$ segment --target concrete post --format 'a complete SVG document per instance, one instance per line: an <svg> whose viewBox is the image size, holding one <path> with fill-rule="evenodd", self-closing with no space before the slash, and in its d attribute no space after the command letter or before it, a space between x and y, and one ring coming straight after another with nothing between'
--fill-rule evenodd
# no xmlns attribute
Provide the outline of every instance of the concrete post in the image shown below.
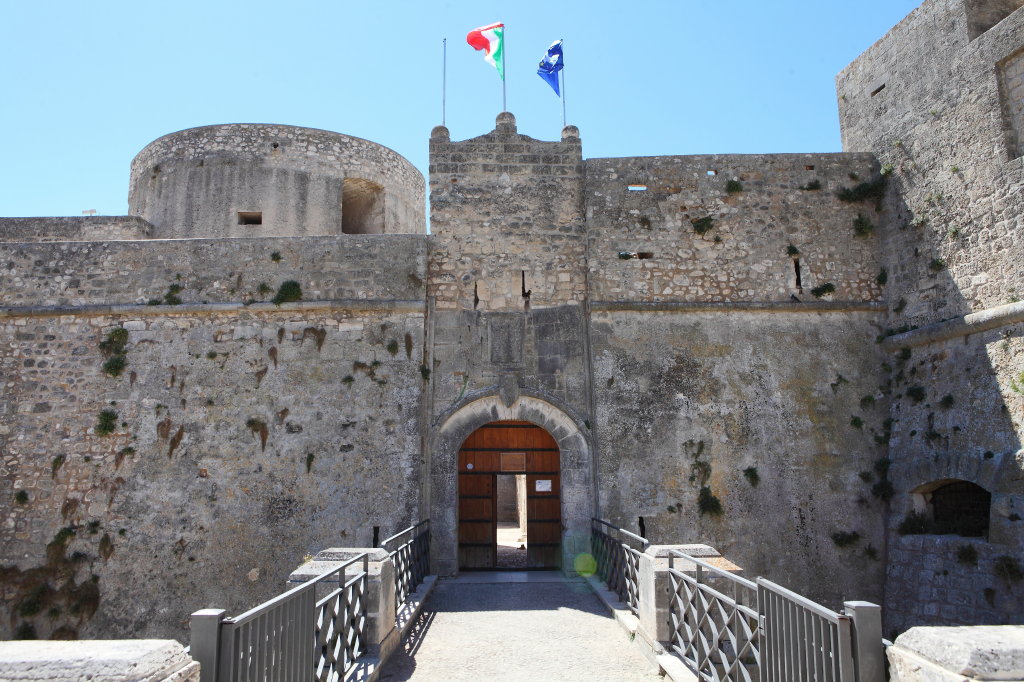
<svg viewBox="0 0 1024 682"><path fill-rule="evenodd" d="M660 642L667 647L672 635L669 612L672 596L671 584L668 572L670 550L678 550L695 558L712 561L715 565L734 573L741 573L741 568L721 557L720 553L711 546L699 544L685 545L650 545L640 557L638 576L638 603L637 616L640 628L650 641ZM675 559L675 569L693 575L697 565L680 559Z"/></svg>
<svg viewBox="0 0 1024 682"><path fill-rule="evenodd" d="M395 572L394 564L388 552L381 548L330 548L321 551L311 560L299 566L288 578L288 587L305 582L352 558L364 553L368 554L366 603L367 607L367 656L384 659L397 647L399 638L396 627ZM362 570L362 562L357 562L347 568L348 578ZM334 589L336 584L324 585L324 594L330 589ZM323 596L318 590L318 599Z"/></svg>
<svg viewBox="0 0 1024 682"><path fill-rule="evenodd" d="M219 668L220 626L225 617L226 611L222 609L203 609L192 614L190 622L190 656L200 664L200 682L217 682Z"/></svg>
<svg viewBox="0 0 1024 682"><path fill-rule="evenodd" d="M857 682L885 682L885 655L882 638L881 606L872 603L861 601L845 601L844 605L846 614L852 618L854 656Z"/></svg>

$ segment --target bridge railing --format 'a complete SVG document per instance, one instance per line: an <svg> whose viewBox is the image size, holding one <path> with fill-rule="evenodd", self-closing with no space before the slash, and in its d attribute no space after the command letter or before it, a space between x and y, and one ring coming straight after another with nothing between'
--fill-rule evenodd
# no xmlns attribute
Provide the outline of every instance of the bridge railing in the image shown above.
<svg viewBox="0 0 1024 682"><path fill-rule="evenodd" d="M757 584L677 550L670 550L668 572L671 589L669 612L672 648L702 680L757 680L762 657L761 649Z"/></svg>
<svg viewBox="0 0 1024 682"><path fill-rule="evenodd" d="M592 518L591 529L591 541L593 553L596 563L596 573L612 592L616 593L621 601L627 605L633 613L637 614L639 599L639 587L638 578L640 557L649 544L646 539L600 519Z"/></svg>
<svg viewBox="0 0 1024 682"><path fill-rule="evenodd" d="M341 679L367 648L368 555L364 553L350 559L312 579L238 616L225 618L223 610L208 609L192 614L191 656L200 662L203 682L230 682L256 680L307 681L311 678L319 680Z"/></svg>
<svg viewBox="0 0 1024 682"><path fill-rule="evenodd" d="M818 682L880 682L884 677L884 651L882 646L880 612L877 606L864 602L845 602L845 612L838 613L762 577L752 581L676 549L670 549L668 572L670 588L669 619L670 647L700 679L705 681L784 682L799 680Z"/></svg>
<svg viewBox="0 0 1024 682"><path fill-rule="evenodd" d="M388 551L394 565L395 575L395 590L396 604L401 606L429 572L430 542L430 523L428 518L391 536L382 542L381 546Z"/></svg>

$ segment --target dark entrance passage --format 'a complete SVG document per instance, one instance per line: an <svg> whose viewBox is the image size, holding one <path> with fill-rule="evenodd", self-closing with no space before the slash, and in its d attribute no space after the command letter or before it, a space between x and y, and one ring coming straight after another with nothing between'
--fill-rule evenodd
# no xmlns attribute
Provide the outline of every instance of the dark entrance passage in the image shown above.
<svg viewBox="0 0 1024 682"><path fill-rule="evenodd" d="M463 443L458 455L459 521L458 546L459 568L464 570L525 567L543 569L561 568L560 458L557 443L544 429L526 421L501 421L487 424L474 431ZM509 517L508 506L515 503L514 517L518 519L525 508L525 561L507 553L521 551L503 541L502 558L499 562L498 534L500 529L504 538L514 534L520 540L521 532L518 521L498 522ZM504 503L499 511L499 487L515 497Z"/></svg>

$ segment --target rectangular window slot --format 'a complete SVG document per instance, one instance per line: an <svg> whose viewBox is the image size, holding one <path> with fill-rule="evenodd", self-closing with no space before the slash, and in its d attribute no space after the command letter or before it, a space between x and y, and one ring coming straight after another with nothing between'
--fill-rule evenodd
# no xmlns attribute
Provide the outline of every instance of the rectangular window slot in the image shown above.
<svg viewBox="0 0 1024 682"><path fill-rule="evenodd" d="M627 187L628 191L646 191L648 187L644 184L629 184Z"/></svg>
<svg viewBox="0 0 1024 682"><path fill-rule="evenodd" d="M653 258L654 253L650 252L639 252L635 255L637 259L649 259Z"/></svg>
<svg viewBox="0 0 1024 682"><path fill-rule="evenodd" d="M794 264L795 280L796 289L802 290L802 282L800 261L799 258L794 258L793 261Z"/></svg>
<svg viewBox="0 0 1024 682"><path fill-rule="evenodd" d="M708 170L707 172L707 176L716 176L718 173L718 171L716 170Z"/></svg>
<svg viewBox="0 0 1024 682"><path fill-rule="evenodd" d="M262 212L251 212L240 211L237 213L238 219L238 225L257 226L262 224Z"/></svg>
<svg viewBox="0 0 1024 682"><path fill-rule="evenodd" d="M806 165L805 164L804 169L808 171L812 171L815 170L815 166L813 165Z"/></svg>
<svg viewBox="0 0 1024 682"><path fill-rule="evenodd" d="M873 97L875 96L882 91L885 87L885 83L882 83L876 87L870 92L870 96Z"/></svg>

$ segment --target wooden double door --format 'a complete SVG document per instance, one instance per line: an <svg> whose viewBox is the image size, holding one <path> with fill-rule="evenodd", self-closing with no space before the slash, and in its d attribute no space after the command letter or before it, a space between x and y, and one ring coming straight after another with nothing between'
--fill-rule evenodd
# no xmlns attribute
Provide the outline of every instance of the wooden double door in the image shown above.
<svg viewBox="0 0 1024 682"><path fill-rule="evenodd" d="M542 428L526 421L500 421L487 424L470 434L460 449L458 457L458 542L459 567L464 570L495 569L498 565L497 526L498 514L497 498L498 476L524 475L526 484L526 506L527 548L526 567L534 569L560 569L561 557L560 458L557 442Z"/></svg>

